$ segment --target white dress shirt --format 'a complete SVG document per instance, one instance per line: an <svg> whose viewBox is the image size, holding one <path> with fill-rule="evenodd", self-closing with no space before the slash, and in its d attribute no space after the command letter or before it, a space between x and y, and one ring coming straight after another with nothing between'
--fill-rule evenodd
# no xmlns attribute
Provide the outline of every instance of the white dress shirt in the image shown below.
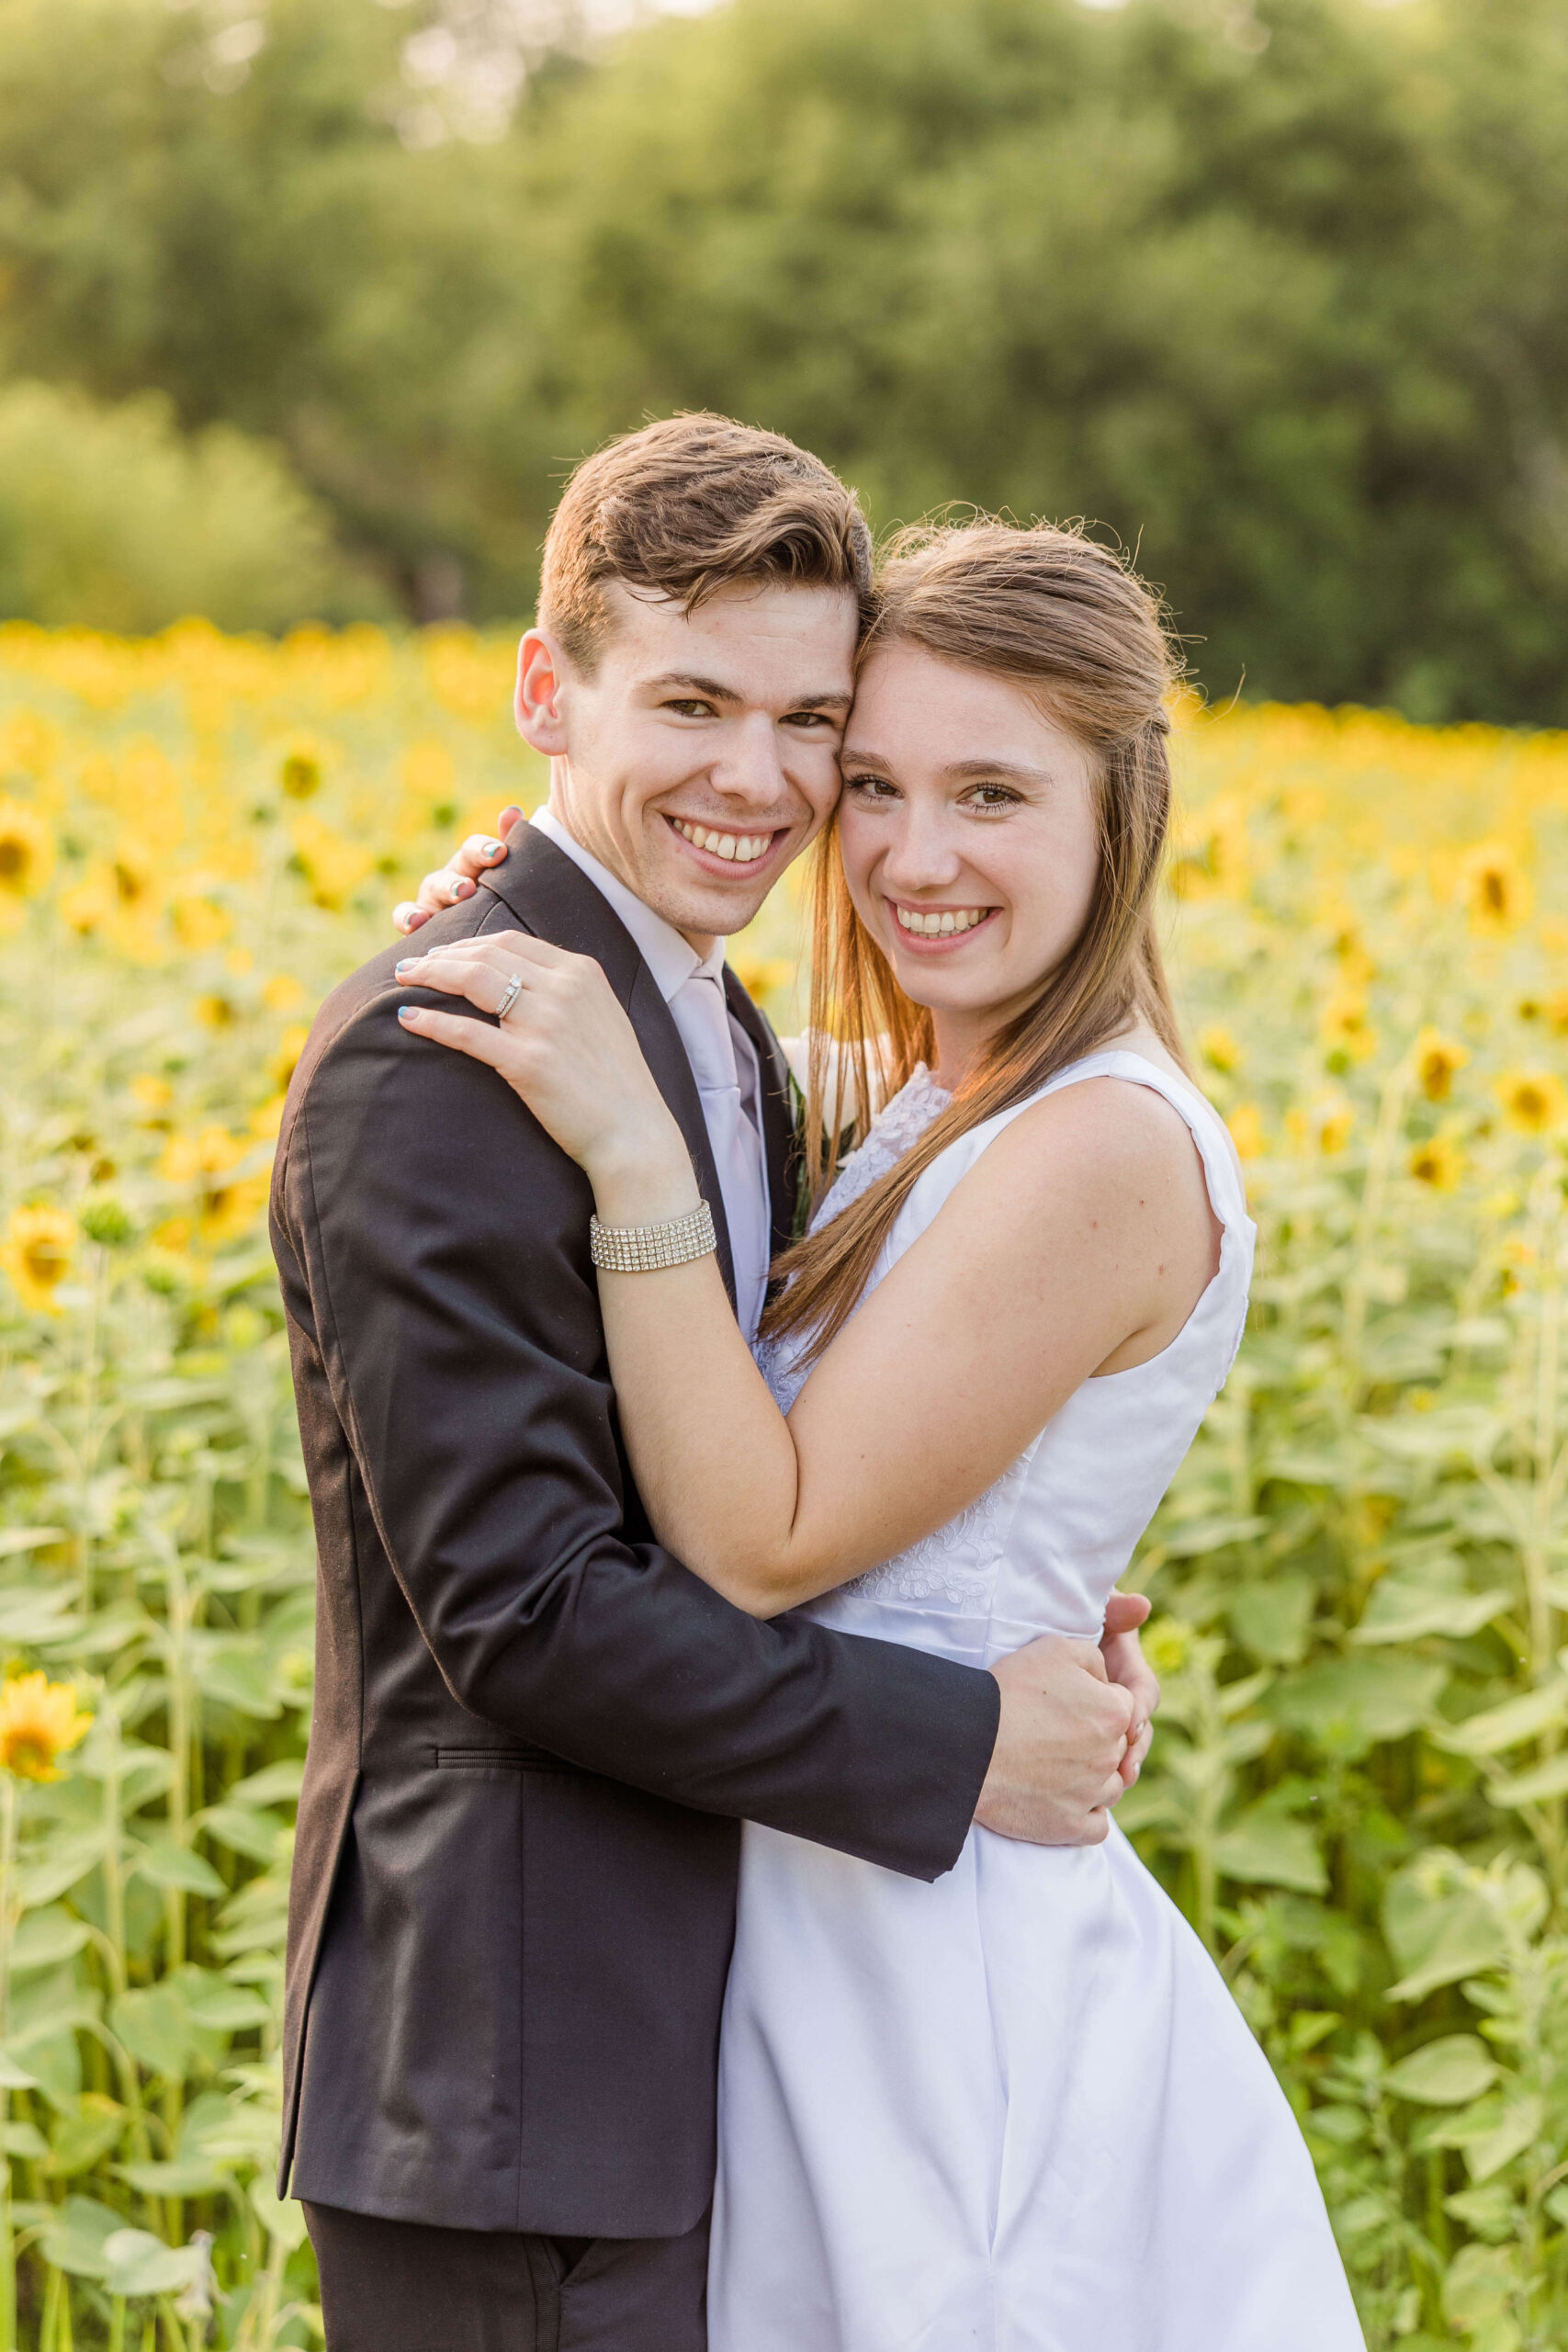
<svg viewBox="0 0 1568 2352"><path fill-rule="evenodd" d="M726 941L718 939L705 959L699 956L681 933L648 906L578 842L557 815L546 806L528 821L576 865L599 891L631 934L670 1011L692 1066L717 1171L735 1275L737 1316L749 1342L755 1338L766 1287L770 1250L771 1216L761 1136L760 1068L753 1042L729 1012L722 991Z"/></svg>

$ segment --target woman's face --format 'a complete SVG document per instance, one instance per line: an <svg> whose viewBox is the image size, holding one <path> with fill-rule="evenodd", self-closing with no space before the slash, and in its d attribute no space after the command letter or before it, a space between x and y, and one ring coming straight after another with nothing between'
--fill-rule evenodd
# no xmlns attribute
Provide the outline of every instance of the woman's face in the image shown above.
<svg viewBox="0 0 1568 2352"><path fill-rule="evenodd" d="M943 1067L1008 1020L1071 948L1089 913L1100 862L1097 784L1090 756L1076 738L1053 722L1018 685L896 641L871 653L863 671L843 747L840 839L845 876L855 909L888 957L905 994L935 1014Z"/></svg>

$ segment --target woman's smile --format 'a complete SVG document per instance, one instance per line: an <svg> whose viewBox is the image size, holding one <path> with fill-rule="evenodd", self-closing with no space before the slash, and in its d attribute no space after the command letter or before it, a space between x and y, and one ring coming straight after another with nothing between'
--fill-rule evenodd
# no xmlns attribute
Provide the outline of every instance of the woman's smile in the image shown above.
<svg viewBox="0 0 1568 2352"><path fill-rule="evenodd" d="M924 906L888 898L886 903L892 910L904 944L923 956L953 952L1000 912L998 907L964 905Z"/></svg>

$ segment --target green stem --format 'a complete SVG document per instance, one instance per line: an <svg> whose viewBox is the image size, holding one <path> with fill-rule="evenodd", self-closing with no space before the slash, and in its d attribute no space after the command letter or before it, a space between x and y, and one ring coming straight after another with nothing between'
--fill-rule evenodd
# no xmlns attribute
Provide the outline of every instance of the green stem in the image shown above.
<svg viewBox="0 0 1568 2352"><path fill-rule="evenodd" d="M0 2045L8 2031L10 1965L15 1920L15 1871L17 1843L17 1790L12 1773L0 1770ZM17 2285L15 2240L12 2214L12 2187L10 2156L0 2149L0 2352L17 2352ZM0 2134L4 2132L8 2114L9 2092L0 2086Z"/></svg>

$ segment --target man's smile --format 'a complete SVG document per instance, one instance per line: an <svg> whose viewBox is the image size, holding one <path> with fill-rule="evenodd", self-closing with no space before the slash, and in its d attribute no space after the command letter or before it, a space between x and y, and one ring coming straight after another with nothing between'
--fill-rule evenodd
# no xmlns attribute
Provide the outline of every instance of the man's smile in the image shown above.
<svg viewBox="0 0 1568 2352"><path fill-rule="evenodd" d="M674 832L686 843L707 869L728 876L755 872L764 865L782 841L789 838L794 829L787 827L742 832L730 828L720 828L697 820L669 814L668 821Z"/></svg>

